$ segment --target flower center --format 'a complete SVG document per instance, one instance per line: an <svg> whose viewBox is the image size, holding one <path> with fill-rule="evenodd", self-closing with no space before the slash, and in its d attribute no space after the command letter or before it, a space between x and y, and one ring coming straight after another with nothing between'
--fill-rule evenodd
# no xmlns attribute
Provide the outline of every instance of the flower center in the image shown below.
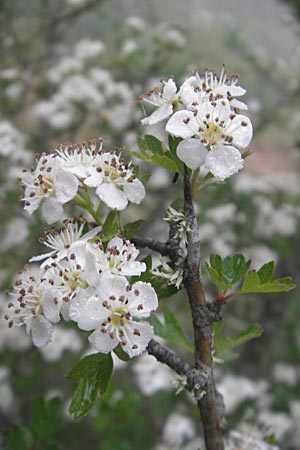
<svg viewBox="0 0 300 450"><path fill-rule="evenodd" d="M202 128L202 135L201 133L202 141L202 142L210 146L212 146L216 145L222 140L223 136L223 130L220 126L213 122L209 122L205 121L205 126L203 130Z"/></svg>
<svg viewBox="0 0 300 450"><path fill-rule="evenodd" d="M84 289L88 287L88 283L84 280L82 278L79 271L75 271L71 272L65 271L64 276L67 285L72 292L76 291L79 287Z"/></svg>
<svg viewBox="0 0 300 450"><path fill-rule="evenodd" d="M130 315L127 310L121 307L119 307L112 311L112 313L110 317L111 321L111 323L114 327L119 328L123 326L129 321L130 317Z"/></svg>
<svg viewBox="0 0 300 450"><path fill-rule="evenodd" d="M52 177L48 175L49 176L42 175L40 174L34 181L34 185L37 186L38 194L44 197L54 196L55 192L53 188L54 182L53 184L53 179Z"/></svg>

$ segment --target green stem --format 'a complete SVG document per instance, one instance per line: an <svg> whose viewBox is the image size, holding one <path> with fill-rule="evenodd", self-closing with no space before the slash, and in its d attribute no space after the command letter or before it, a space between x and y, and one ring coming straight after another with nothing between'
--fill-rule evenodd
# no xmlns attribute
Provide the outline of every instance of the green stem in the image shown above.
<svg viewBox="0 0 300 450"><path fill-rule="evenodd" d="M86 210L93 218L97 224L98 225L102 225L102 222L99 217L100 206L102 206L102 202L99 204L96 211L94 210L91 202L87 192L85 192L85 199L83 198L78 194L74 197L74 203L78 206Z"/></svg>

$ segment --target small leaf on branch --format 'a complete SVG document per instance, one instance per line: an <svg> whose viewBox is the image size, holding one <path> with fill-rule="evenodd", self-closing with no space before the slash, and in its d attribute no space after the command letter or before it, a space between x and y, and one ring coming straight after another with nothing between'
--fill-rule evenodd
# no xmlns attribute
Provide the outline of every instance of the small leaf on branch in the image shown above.
<svg viewBox="0 0 300 450"><path fill-rule="evenodd" d="M78 382L78 384L73 395L69 410L74 418L79 418L85 415L93 406L99 392L101 396L106 392L113 370L113 361L110 353L106 354L97 353L92 355L87 356L80 361L66 376L69 380Z"/></svg>
<svg viewBox="0 0 300 450"><path fill-rule="evenodd" d="M291 277L286 277L266 282L262 282L258 273L254 270L248 272L245 278L239 293L267 293L286 292L296 287L292 282ZM262 273L260 274L262 278L263 279Z"/></svg>

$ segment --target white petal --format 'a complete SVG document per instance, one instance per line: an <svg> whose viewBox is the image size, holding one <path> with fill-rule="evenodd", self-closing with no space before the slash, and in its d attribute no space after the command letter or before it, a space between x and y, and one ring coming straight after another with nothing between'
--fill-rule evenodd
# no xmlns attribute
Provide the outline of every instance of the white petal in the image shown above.
<svg viewBox="0 0 300 450"><path fill-rule="evenodd" d="M128 308L132 316L137 318L144 317L150 317L151 312L155 311L158 307L158 299L155 291L151 284L143 282L137 282L133 284L133 285L131 290L128 295L129 303Z"/></svg>
<svg viewBox="0 0 300 450"><path fill-rule="evenodd" d="M195 90L196 78L197 77L193 76L185 80L181 87L180 87L178 95L181 100L185 106L191 105L194 102L200 102L201 98L199 92Z"/></svg>
<svg viewBox="0 0 300 450"><path fill-rule="evenodd" d="M60 318L60 312L62 300L60 297L59 299L56 291L51 289L51 290L48 289L44 291L42 298L43 313L47 320L53 323L55 323L59 322Z"/></svg>
<svg viewBox="0 0 300 450"><path fill-rule="evenodd" d="M55 185L56 197L59 202L63 204L73 199L77 192L78 186L78 179L73 174L66 171L59 171Z"/></svg>
<svg viewBox="0 0 300 450"><path fill-rule="evenodd" d="M97 330L89 336L89 340L93 347L95 347L99 352L104 353L108 353L116 347L119 343L119 341L115 334L113 338L112 338L108 331L105 333L103 333L99 330Z"/></svg>
<svg viewBox="0 0 300 450"><path fill-rule="evenodd" d="M176 84L172 78L169 78L165 83L163 87L162 97L164 101L168 102L173 100L176 94L177 90Z"/></svg>
<svg viewBox="0 0 300 450"><path fill-rule="evenodd" d="M179 159L180 159L190 168L194 170L198 168L204 164L206 156L208 152L204 145L200 141L199 139L190 138L182 141L178 144L176 152Z"/></svg>
<svg viewBox="0 0 300 450"><path fill-rule="evenodd" d="M132 182L128 183L125 183L123 187L125 193L129 201L134 202L132 203L138 204L142 201L145 196L145 189L143 184L139 179L135 178Z"/></svg>
<svg viewBox="0 0 300 450"><path fill-rule="evenodd" d="M120 275L129 276L140 276L142 272L144 272L146 269L146 264L142 262L136 261L132 261L134 262L130 262L123 267L121 267Z"/></svg>
<svg viewBox="0 0 300 450"><path fill-rule="evenodd" d="M115 184L111 183L106 183L101 185L97 187L96 193L100 199L104 201L108 207L113 209L120 210L124 210L128 203L127 196L122 190L117 188Z"/></svg>
<svg viewBox="0 0 300 450"><path fill-rule="evenodd" d="M253 132L252 125L250 120L247 116L241 115L237 115L226 127L226 133L233 137L232 145L242 149L246 148L249 144L252 138Z"/></svg>
<svg viewBox="0 0 300 450"><path fill-rule="evenodd" d="M53 325L49 322L43 316L39 315L39 316L34 317L31 324L31 329L32 339L35 346L40 347L44 346L52 340Z"/></svg>
<svg viewBox="0 0 300 450"><path fill-rule="evenodd" d="M58 202L55 198L51 197L46 199L45 200L42 205L42 215L45 220L48 224L52 224L60 220L63 216L63 209L62 204Z"/></svg>
<svg viewBox="0 0 300 450"><path fill-rule="evenodd" d="M157 109L149 116L141 120L142 125L153 125L170 117L173 112L173 108L172 104L163 104Z"/></svg>
<svg viewBox="0 0 300 450"><path fill-rule="evenodd" d="M132 322L126 325L123 330L124 332L124 339L126 343L123 347L124 350L131 358L139 355L144 352L147 346L154 335L153 330L150 324L146 322Z"/></svg>
<svg viewBox="0 0 300 450"><path fill-rule="evenodd" d="M113 295L114 297L118 298L123 295L127 294L126 289L128 283L125 277L121 276L103 275L98 286L97 291L99 297L102 302L104 300L109 301L109 297Z"/></svg>
<svg viewBox="0 0 300 450"><path fill-rule="evenodd" d="M79 296L75 297L71 302L70 306L69 313L71 320L75 321L82 330L88 331L96 329L100 324L106 320L109 315L109 311L107 309L103 308L102 303L99 298L93 295L93 289L86 289L81 292Z"/></svg>
<svg viewBox="0 0 300 450"><path fill-rule="evenodd" d="M180 138L186 139L191 137L198 132L199 126L197 121L193 113L193 112L187 110L183 110L175 113L169 120L166 125L166 131L171 134L177 137L182 137Z"/></svg>
<svg viewBox="0 0 300 450"><path fill-rule="evenodd" d="M103 176L101 173L97 172L95 168L91 168L89 169L89 173L90 175L84 180L84 184L88 186L89 187L95 187L99 186L102 182L103 178Z"/></svg>
<svg viewBox="0 0 300 450"><path fill-rule="evenodd" d="M243 168L244 160L241 155L239 151L235 148L231 146L223 146L221 145L216 148L210 151L206 158L206 166L209 170L218 180L223 181L239 171L239 170Z"/></svg>
<svg viewBox="0 0 300 450"><path fill-rule="evenodd" d="M207 121L207 117L209 114L209 122L216 123L216 118L218 118L217 124L224 121L226 123L229 119L230 114L232 113L229 102L225 98L212 103L208 101L206 101L197 108L198 112L199 120L203 121Z"/></svg>

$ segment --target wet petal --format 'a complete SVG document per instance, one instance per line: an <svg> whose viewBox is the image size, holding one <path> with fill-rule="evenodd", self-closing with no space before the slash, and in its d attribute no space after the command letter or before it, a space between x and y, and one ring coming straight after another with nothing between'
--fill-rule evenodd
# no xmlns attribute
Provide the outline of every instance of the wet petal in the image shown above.
<svg viewBox="0 0 300 450"><path fill-rule="evenodd" d="M124 210L128 203L127 196L122 190L117 188L115 184L111 183L106 183L101 185L96 189L96 193L100 199L104 201L108 207L113 209L120 210Z"/></svg>
<svg viewBox="0 0 300 450"><path fill-rule="evenodd" d="M199 131L199 126L197 121L193 113L193 112L187 110L183 110L175 113L169 120L166 125L166 131L171 134L177 137L182 137L180 138L186 139L191 137Z"/></svg>
<svg viewBox="0 0 300 450"><path fill-rule="evenodd" d="M104 333L104 328L102 328L103 332L101 330L97 330L89 336L89 341L93 347L97 349L99 352L104 353L108 353L116 347L119 343L119 341L116 335L117 334L110 334L108 330Z"/></svg>
<svg viewBox="0 0 300 450"><path fill-rule="evenodd" d="M151 339L153 338L154 334L153 330L150 324L146 322L132 322L126 326L124 330L124 345L122 345L124 350L131 358L139 355L144 352Z"/></svg>
<svg viewBox="0 0 300 450"><path fill-rule="evenodd" d="M204 145L197 139L190 138L182 141L178 144L176 152L179 159L180 159L190 168L194 170L198 168L204 164L206 156L208 152Z"/></svg>
<svg viewBox="0 0 300 450"><path fill-rule="evenodd" d="M37 316L32 319L31 328L32 339L35 346L40 347L44 346L45 345L50 342L52 338L53 326L50 322L40 315L38 316Z"/></svg>
<svg viewBox="0 0 300 450"><path fill-rule="evenodd" d="M155 291L151 284L143 282L137 282L132 285L132 288L128 295L129 301L128 308L130 312L133 317L149 317L152 311L156 310L158 306L158 299Z"/></svg>
<svg viewBox="0 0 300 450"><path fill-rule="evenodd" d="M244 160L241 155L239 151L235 148L231 146L224 146L220 145L214 149L209 152L206 158L206 166L209 170L218 180L223 181L239 171L239 170L243 168Z"/></svg>

